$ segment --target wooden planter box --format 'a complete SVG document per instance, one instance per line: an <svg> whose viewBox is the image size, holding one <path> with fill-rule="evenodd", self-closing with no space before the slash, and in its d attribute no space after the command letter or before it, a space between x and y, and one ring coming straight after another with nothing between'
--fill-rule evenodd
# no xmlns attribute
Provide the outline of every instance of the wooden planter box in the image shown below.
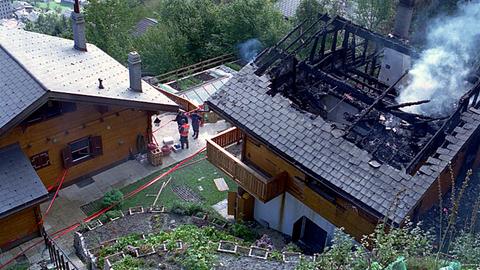
<svg viewBox="0 0 480 270"><path fill-rule="evenodd" d="M165 211L165 207L163 206L158 206L154 207L150 207L148 210L149 213L164 213Z"/></svg>
<svg viewBox="0 0 480 270"><path fill-rule="evenodd" d="M247 256L249 256L250 250L251 249L247 247L239 246L237 244L237 251L236 251L238 255Z"/></svg>
<svg viewBox="0 0 480 270"><path fill-rule="evenodd" d="M116 238L115 238L113 239L112 239L102 242L100 245L102 248L109 247L117 243L118 242Z"/></svg>
<svg viewBox="0 0 480 270"><path fill-rule="evenodd" d="M109 218L111 222L119 219L124 217L124 216L123 212L119 212L121 213L121 215L113 218Z"/></svg>
<svg viewBox="0 0 480 270"><path fill-rule="evenodd" d="M157 253L156 252L155 248L153 246L145 245L141 247L136 247L135 252L136 250L136 257L144 257L150 255Z"/></svg>
<svg viewBox="0 0 480 270"><path fill-rule="evenodd" d="M103 226L103 223L98 219L91 221L87 223L86 224L86 225L88 229L89 230L93 230L99 227Z"/></svg>
<svg viewBox="0 0 480 270"><path fill-rule="evenodd" d="M226 227L227 223L227 222L224 221L216 218L214 218L211 222L213 225L219 228L224 229Z"/></svg>
<svg viewBox="0 0 480 270"><path fill-rule="evenodd" d="M268 249L256 247L252 246L250 249L248 256L255 258L266 260L268 256L269 251Z"/></svg>
<svg viewBox="0 0 480 270"><path fill-rule="evenodd" d="M163 154L161 150L157 148L158 149L150 150L147 154L147 158L151 165L154 166L158 166L162 165L162 158Z"/></svg>
<svg viewBox="0 0 480 270"><path fill-rule="evenodd" d="M217 251L228 253L230 253L235 254L237 251L237 247L236 243L228 241L220 241L218 246Z"/></svg>
<svg viewBox="0 0 480 270"><path fill-rule="evenodd" d="M175 249L178 250L182 250L184 247L183 242L181 241L176 241Z"/></svg>
<svg viewBox="0 0 480 270"><path fill-rule="evenodd" d="M299 263L302 258L302 254L298 252L284 252L283 255L283 261L286 263Z"/></svg>
<svg viewBox="0 0 480 270"><path fill-rule="evenodd" d="M161 244L160 244L154 247L158 254L160 252L164 252L168 251L165 243Z"/></svg>
<svg viewBox="0 0 480 270"><path fill-rule="evenodd" d="M113 264L123 259L125 256L123 252L119 252L119 253L114 254L106 257L105 260L105 264L104 269L111 269Z"/></svg>
<svg viewBox="0 0 480 270"><path fill-rule="evenodd" d="M133 207L129 208L129 215L140 214L140 213L144 213L144 210L142 206L136 206L138 207Z"/></svg>

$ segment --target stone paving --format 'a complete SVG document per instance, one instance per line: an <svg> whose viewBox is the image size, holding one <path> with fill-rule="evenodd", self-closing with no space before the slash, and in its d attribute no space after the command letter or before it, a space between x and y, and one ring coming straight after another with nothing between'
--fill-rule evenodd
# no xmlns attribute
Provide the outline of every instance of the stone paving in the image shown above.
<svg viewBox="0 0 480 270"><path fill-rule="evenodd" d="M137 181L155 172L182 160L193 154L203 148L206 144L206 139L230 127L229 124L222 120L214 124L210 123L205 124L200 130L199 138L196 140L191 139L192 129L189 140L189 149L185 149L175 153L173 151L169 157L163 159L163 165L156 167L152 166L145 160L130 160L96 175L91 178L95 181L85 186L81 187L74 184L62 189L59 193L55 203L46 218L44 226L48 233L52 233L82 220L86 217L80 207L102 197L104 193L114 188L121 188ZM172 122L176 115L167 113L159 116L161 121L160 128L154 135L160 145L165 137L172 137L177 144L179 139L177 122ZM64 252L72 259L77 266L84 267L81 262L75 254L73 246L73 233L69 233L58 239L56 241ZM45 249L45 245L41 244L25 254L32 265L37 263L48 258L48 253ZM41 240L41 238L37 238L8 251L0 254L0 264L2 264L37 241ZM41 205L42 213L47 209L49 201ZM38 265L32 267L29 269L40 269ZM151 120L155 119L155 115ZM158 128L154 126L154 130Z"/></svg>

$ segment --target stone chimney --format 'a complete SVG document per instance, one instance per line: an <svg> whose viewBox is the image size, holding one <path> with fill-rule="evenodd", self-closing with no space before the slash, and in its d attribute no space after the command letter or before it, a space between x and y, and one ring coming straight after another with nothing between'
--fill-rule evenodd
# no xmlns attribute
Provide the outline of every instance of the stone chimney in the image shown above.
<svg viewBox="0 0 480 270"><path fill-rule="evenodd" d="M400 78L411 66L411 57L389 48L384 48L384 55L378 79L386 84L390 86ZM415 0L400 0L397 8L394 28L392 34L397 38L405 40L408 40L410 27L413 15Z"/></svg>
<svg viewBox="0 0 480 270"><path fill-rule="evenodd" d="M130 90L137 92L142 92L142 79L141 66L141 62L140 55L135 51L128 53L128 64L129 72L130 86Z"/></svg>
<svg viewBox="0 0 480 270"><path fill-rule="evenodd" d="M74 10L71 14L73 32L74 42L74 47L76 50L83 51L87 51L86 43L85 22L84 15L80 13L80 9L79 0L76 0L74 6Z"/></svg>
<svg viewBox="0 0 480 270"><path fill-rule="evenodd" d="M412 20L415 3L415 0L400 0L397 8L393 33L393 35L401 39L408 39L411 22Z"/></svg>

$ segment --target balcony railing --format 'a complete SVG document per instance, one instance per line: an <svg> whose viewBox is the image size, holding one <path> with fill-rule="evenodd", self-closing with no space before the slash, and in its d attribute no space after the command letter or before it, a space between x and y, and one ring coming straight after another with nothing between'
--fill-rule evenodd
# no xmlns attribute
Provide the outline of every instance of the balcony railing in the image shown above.
<svg viewBox="0 0 480 270"><path fill-rule="evenodd" d="M242 132L238 129L234 127L225 131L210 139L207 139L207 155L210 162L221 169L239 184L244 189L249 193L265 203L284 192L285 188L285 180L284 173L272 178L268 178L248 166L226 150L223 148L225 147L241 141L243 136Z"/></svg>

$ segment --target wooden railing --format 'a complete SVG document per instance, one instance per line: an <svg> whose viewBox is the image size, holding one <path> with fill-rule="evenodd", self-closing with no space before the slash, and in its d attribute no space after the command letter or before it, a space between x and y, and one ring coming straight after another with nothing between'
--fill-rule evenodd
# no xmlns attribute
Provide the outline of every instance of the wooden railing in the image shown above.
<svg viewBox="0 0 480 270"><path fill-rule="evenodd" d="M160 83L165 83L174 80L206 70L211 68L216 67L225 63L235 61L235 56L232 54L227 54L213 58L188 66L175 70L156 76Z"/></svg>
<svg viewBox="0 0 480 270"><path fill-rule="evenodd" d="M207 157L210 162L221 169L239 184L244 189L249 193L265 203L284 192L285 188L285 178L283 174L277 176L269 179L248 166L240 160L223 148L224 147L240 141L242 138L242 134L240 130L236 128L232 128L219 134L211 139L207 139Z"/></svg>

